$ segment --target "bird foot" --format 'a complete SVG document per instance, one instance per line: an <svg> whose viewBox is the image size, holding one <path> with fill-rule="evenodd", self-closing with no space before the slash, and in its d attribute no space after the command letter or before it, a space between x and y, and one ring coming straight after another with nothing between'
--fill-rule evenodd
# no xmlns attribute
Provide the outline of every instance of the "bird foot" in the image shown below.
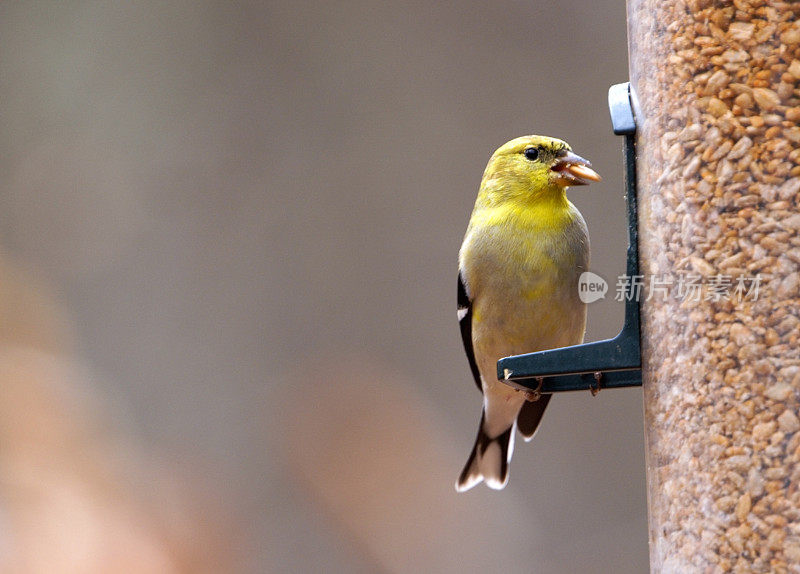
<svg viewBox="0 0 800 574"><path fill-rule="evenodd" d="M541 388L543 384L544 378L542 377L537 377L538 383L536 389L529 390L525 391L525 397L528 402L534 402L538 401L541 397Z"/></svg>
<svg viewBox="0 0 800 574"><path fill-rule="evenodd" d="M602 377L602 372L594 372L594 379L596 383L596 387L590 383L589 387L590 393L591 391L592 396L596 396L600 391L602 387L601 385Z"/></svg>

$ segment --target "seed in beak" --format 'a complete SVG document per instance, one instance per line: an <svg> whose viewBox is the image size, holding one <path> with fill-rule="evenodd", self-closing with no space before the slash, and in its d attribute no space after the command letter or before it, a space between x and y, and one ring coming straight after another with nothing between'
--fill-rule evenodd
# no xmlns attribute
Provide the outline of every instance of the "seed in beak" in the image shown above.
<svg viewBox="0 0 800 574"><path fill-rule="evenodd" d="M601 181L602 179L600 175L588 166L580 164L570 164L564 169L580 180L587 180L597 182Z"/></svg>

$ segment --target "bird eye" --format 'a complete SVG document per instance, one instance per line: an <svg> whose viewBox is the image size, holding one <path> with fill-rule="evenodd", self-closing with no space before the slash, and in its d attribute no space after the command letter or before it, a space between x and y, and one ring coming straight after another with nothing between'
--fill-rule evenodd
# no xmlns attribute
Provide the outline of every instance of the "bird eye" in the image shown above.
<svg viewBox="0 0 800 574"><path fill-rule="evenodd" d="M539 149L535 147L530 147L526 149L525 148L524 153L525 157L529 160L534 161L538 159L539 155Z"/></svg>

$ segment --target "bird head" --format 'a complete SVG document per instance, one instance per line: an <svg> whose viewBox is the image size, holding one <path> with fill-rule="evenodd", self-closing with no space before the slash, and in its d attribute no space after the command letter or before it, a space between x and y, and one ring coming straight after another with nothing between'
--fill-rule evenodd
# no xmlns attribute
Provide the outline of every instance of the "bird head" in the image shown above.
<svg viewBox="0 0 800 574"><path fill-rule="evenodd" d="M542 136L531 135L517 138L501 146L493 155L488 164L483 178L485 191L498 193L505 197L517 197L526 195L533 199L542 195L563 194L567 187L581 185L601 181L601 177L592 169L589 161L573 153L569 144L559 139Z"/></svg>

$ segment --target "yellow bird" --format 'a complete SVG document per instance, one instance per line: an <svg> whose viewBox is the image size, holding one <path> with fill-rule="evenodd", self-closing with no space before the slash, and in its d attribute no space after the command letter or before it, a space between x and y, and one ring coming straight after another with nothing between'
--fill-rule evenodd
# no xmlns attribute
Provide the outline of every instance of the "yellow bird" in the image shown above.
<svg viewBox="0 0 800 574"><path fill-rule="evenodd" d="M526 441L532 439L550 398L547 394L534 401L526 400L531 397L497 381L496 363L501 357L578 344L584 339L587 306L579 299L578 280L581 273L589 269L589 242L586 224L580 212L566 197L566 187L587 184L601 179L586 160L574 154L567 143L559 139L532 135L515 139L500 147L492 156L484 173L476 202L459 255L458 315L463 341L473 376L483 395L483 407L479 430L472 452L456 484L457 491L464 492L484 480L491 489L502 489L508 482L508 467L513 451L514 429L518 428Z"/></svg>

